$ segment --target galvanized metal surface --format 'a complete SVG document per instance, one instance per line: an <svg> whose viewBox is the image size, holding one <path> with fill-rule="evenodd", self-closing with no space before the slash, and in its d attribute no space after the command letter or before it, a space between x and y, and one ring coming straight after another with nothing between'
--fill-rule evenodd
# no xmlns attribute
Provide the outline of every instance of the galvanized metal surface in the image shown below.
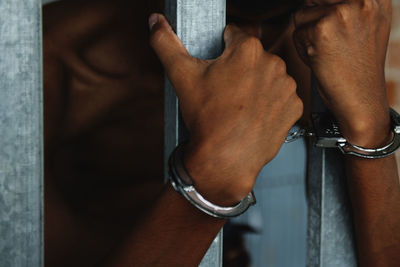
<svg viewBox="0 0 400 267"><path fill-rule="evenodd" d="M226 0L166 0L166 14L171 24L189 52L192 56L204 59L208 59L215 58L221 54L223 45L223 31L225 26L226 10ZM165 139L164 143L165 159L167 159L172 151L177 145L181 141L185 138L184 134L183 125L180 123L178 101L171 85L167 80L165 95ZM222 266L222 232L216 238L202 262L200 266L205 267L211 267ZM165 163L165 171L167 169ZM167 177L167 172L164 176Z"/></svg>
<svg viewBox="0 0 400 267"><path fill-rule="evenodd" d="M8 267L21 266L32 267L43 266L43 163L42 90L41 17L41 0L10 0L8 1L0 1L0 139L0 266Z"/></svg>
<svg viewBox="0 0 400 267"><path fill-rule="evenodd" d="M284 144L275 158L264 167L257 180L254 190L257 200L257 204L249 209L246 213L232 221L235 223L243 223L249 225L254 228L257 232L247 234L244 236L247 249L251 258L251 267L306 267L307 215L307 209L305 189L306 175L306 143L304 137L291 143Z"/></svg>
<svg viewBox="0 0 400 267"><path fill-rule="evenodd" d="M352 222L351 213L351 206L348 197L345 179L343 156L338 150L317 148L310 141L308 156L308 222L307 263L307 267L352 267L357 266L356 254ZM313 78L312 85L312 111L319 112L326 110L318 93L315 80Z"/></svg>

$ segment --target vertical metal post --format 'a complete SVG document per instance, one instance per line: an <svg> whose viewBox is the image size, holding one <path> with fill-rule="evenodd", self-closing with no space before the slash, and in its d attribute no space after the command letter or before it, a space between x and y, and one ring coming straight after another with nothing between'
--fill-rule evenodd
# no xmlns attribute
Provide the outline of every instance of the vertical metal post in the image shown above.
<svg viewBox="0 0 400 267"><path fill-rule="evenodd" d="M223 46L223 31L225 26L226 16L226 4L225 0L166 0L166 14L170 22L176 31L177 34L191 55L198 58L205 59L210 59L218 57L221 54ZM183 125L179 118L179 108L177 98L171 85L167 80L165 94L165 159L167 160L169 155L172 151L183 138ZM222 231L216 238L202 262L199 266L206 267L222 266ZM167 172L164 177L167 177Z"/></svg>
<svg viewBox="0 0 400 267"><path fill-rule="evenodd" d="M346 267L356 267L357 263L350 206L346 186L343 157L340 153L334 149L315 148L311 141L309 145L308 166L308 232L307 267L331 267L335 266ZM314 112L323 112L325 108L317 90L316 80L312 77L312 106L311 110Z"/></svg>
<svg viewBox="0 0 400 267"><path fill-rule="evenodd" d="M43 160L42 97L42 69L41 0L13 0L11 1L0 1L0 150L0 266L21 266L32 267L43 266Z"/></svg>

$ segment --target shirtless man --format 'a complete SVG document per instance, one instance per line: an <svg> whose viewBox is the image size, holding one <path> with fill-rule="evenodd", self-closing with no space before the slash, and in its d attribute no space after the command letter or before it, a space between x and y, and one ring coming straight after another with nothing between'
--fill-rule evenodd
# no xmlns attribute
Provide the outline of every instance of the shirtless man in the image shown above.
<svg viewBox="0 0 400 267"><path fill-rule="evenodd" d="M263 23L261 32L257 24L290 13L295 4L275 5L261 13L239 12L241 2L249 5L249 1L228 1L230 15L246 23L227 27L224 36L226 48L221 58L204 62L190 57L162 15L157 14L150 16L151 37L147 25L148 17L152 12L162 10L161 1L88 0L55 3L44 7L44 28L46 171L46 265L54 266L196 266L225 221L208 216L197 210L168 185L162 186L162 140L163 74L161 65L148 43L148 39L163 65L180 98L183 117L192 137L185 151L185 165L196 183L196 187L207 199L220 205L231 205L241 200L251 189L261 168L275 156L291 126L307 111L308 65L315 73L325 102L337 119L344 135L351 143L367 147L378 147L388 142L390 123L385 90L384 64L391 17L390 0L351 0L344 2L333 0L306 1L304 8L298 10L293 20L286 23ZM396 266L400 260L400 187L394 156L378 160L366 160L348 156L346 162L349 188L353 207L360 266ZM296 95L296 84L302 100Z"/></svg>

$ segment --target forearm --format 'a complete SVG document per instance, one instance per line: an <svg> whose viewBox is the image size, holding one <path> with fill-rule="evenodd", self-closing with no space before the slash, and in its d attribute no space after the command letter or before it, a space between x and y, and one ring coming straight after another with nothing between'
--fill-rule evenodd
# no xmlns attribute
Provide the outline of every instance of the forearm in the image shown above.
<svg viewBox="0 0 400 267"><path fill-rule="evenodd" d="M389 106L386 95L384 68L392 14L391 1L373 1L374 6L365 4L373 2L355 0L349 1L335 1L320 0L316 1L306 1L305 5L294 15L295 30L293 36L294 42L299 55L312 70L319 84L319 90L327 107L329 107L338 122L341 132L348 142L366 148L377 148L387 145L390 141L389 131L390 127ZM357 244L361 266L398 266L400 259L400 191L396 163L394 158L367 160L350 156L345 159L351 200L353 205Z"/></svg>
<svg viewBox="0 0 400 267"><path fill-rule="evenodd" d="M225 220L214 218L199 211L180 195L168 184L154 204L150 211L138 227L133 230L131 234L110 258L105 266L191 266L197 266L200 262L213 240L224 224Z"/></svg>
<svg viewBox="0 0 400 267"><path fill-rule="evenodd" d="M346 164L349 188L353 211L358 253L359 257L360 266L397 266L400 261L400 189L399 180L395 158L394 156L381 159L368 160L349 156L346 160Z"/></svg>

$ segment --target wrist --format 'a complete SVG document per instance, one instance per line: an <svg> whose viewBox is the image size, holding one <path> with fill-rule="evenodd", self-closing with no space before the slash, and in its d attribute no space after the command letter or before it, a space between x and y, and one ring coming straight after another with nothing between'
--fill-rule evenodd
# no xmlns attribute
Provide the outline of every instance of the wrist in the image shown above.
<svg viewBox="0 0 400 267"><path fill-rule="evenodd" d="M184 161L185 168L193 180L196 190L209 201L217 205L224 206L231 206L240 202L252 190L257 175L247 170L244 166L236 163L237 155L224 155L215 151L211 145L201 145L190 142L185 146ZM239 168L240 165L244 168Z"/></svg>
<svg viewBox="0 0 400 267"><path fill-rule="evenodd" d="M386 145L392 140L391 127L390 112L389 114L389 107L386 112L384 112L380 115L375 114L370 116L362 116L356 117L357 119L350 123L340 123L341 130L345 139L350 143L361 147L368 148L378 148Z"/></svg>
<svg viewBox="0 0 400 267"><path fill-rule="evenodd" d="M348 88L353 88L353 92L359 92L354 96L348 99L344 98L340 100L342 102L336 102L336 108L333 108L334 114L338 122L344 138L350 143L361 147L370 148L378 148L388 144L391 136L390 131L391 127L390 108L385 92L385 81L382 76L370 81L369 84L364 84L363 87L347 85ZM376 73L380 73L378 70Z"/></svg>

